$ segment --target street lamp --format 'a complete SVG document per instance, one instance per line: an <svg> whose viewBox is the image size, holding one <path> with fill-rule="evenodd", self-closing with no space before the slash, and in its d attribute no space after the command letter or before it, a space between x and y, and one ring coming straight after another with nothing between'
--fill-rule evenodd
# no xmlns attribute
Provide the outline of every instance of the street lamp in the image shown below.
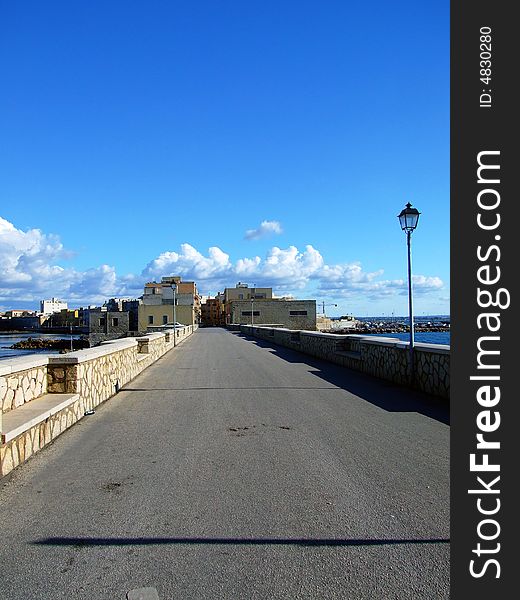
<svg viewBox="0 0 520 600"><path fill-rule="evenodd" d="M254 303L253 305L254 293L256 288L255 284L251 284L253 285L253 288L251 288L251 326L253 326L253 317Z"/></svg>
<svg viewBox="0 0 520 600"><path fill-rule="evenodd" d="M409 345L410 361L410 382L413 383L414 379L414 332L413 311L412 288L411 248L411 235L417 226L420 213L416 208L412 208L412 204L408 202L406 206L398 216L402 230L406 233L407 239L408 261L408 281L409 303L409 316L410 340Z"/></svg>
<svg viewBox="0 0 520 600"><path fill-rule="evenodd" d="M176 325L176 288L177 284L176 283L174 288L173 286L173 318L174 324L173 322L174 328L173 334L174 336L174 348L176 345L177 330Z"/></svg>

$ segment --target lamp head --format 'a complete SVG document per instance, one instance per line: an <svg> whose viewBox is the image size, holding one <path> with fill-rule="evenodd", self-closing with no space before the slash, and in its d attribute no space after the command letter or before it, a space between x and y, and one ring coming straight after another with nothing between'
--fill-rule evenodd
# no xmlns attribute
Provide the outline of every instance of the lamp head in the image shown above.
<svg viewBox="0 0 520 600"><path fill-rule="evenodd" d="M401 212L398 216L402 230L408 233L413 231L417 226L419 218L420 213L417 209L412 207L411 203L408 202L405 208Z"/></svg>

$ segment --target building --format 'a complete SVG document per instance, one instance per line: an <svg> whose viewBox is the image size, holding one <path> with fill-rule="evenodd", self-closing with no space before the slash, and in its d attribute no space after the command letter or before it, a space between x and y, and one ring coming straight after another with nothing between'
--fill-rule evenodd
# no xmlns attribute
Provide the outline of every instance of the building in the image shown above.
<svg viewBox="0 0 520 600"><path fill-rule="evenodd" d="M162 325L172 325L175 321L185 325L194 325L200 323L201 315L201 304L195 281L183 282L180 276L162 277L160 284L154 281L145 284L144 291L138 310L138 327L139 331L145 332L149 326L154 327Z"/></svg>
<svg viewBox="0 0 520 600"><path fill-rule="evenodd" d="M80 320L80 311L84 309L71 309L65 308L48 316L44 326L51 328L56 328L77 327L81 325Z"/></svg>
<svg viewBox="0 0 520 600"><path fill-rule="evenodd" d="M106 306L90 306L73 309L68 309L62 310L47 317L45 324L46 327L57 332L63 332L68 331L87 336L91 346L95 346L104 341L125 337L131 333L130 324L130 311L109 310Z"/></svg>
<svg viewBox="0 0 520 600"><path fill-rule="evenodd" d="M68 308L68 304L67 303L55 298L50 298L52 299L44 300L40 301L40 312L45 315L48 315L59 312Z"/></svg>
<svg viewBox="0 0 520 600"><path fill-rule="evenodd" d="M189 307L187 314L186 321L192 319L192 323L177 319L178 321L184 324L199 324L201 320L201 297L197 290L196 284L192 281L186 282L179 281L177 285L177 306L181 311L181 315L185 314L185 310L181 307Z"/></svg>
<svg viewBox="0 0 520 600"><path fill-rule="evenodd" d="M332 323L333 323L331 319L322 314L317 316L317 330L320 331L329 331L332 327Z"/></svg>
<svg viewBox="0 0 520 600"><path fill-rule="evenodd" d="M278 298L271 299L231 300L225 304L226 318L226 323L235 324L272 325L298 330L316 330L316 300L302 300Z"/></svg>
<svg viewBox="0 0 520 600"><path fill-rule="evenodd" d="M224 326L226 322L225 317L225 306L220 296L213 298L207 298L205 303L201 304L201 323L205 326Z"/></svg>
<svg viewBox="0 0 520 600"><path fill-rule="evenodd" d="M5 311L4 316L10 318L28 317L32 317L36 315L36 312L32 310L22 309L13 309Z"/></svg>
<svg viewBox="0 0 520 600"><path fill-rule="evenodd" d="M246 284L240 282L233 288L225 288L223 293L224 297L224 303L234 300L266 299L272 299L273 295L272 288L250 287Z"/></svg>
<svg viewBox="0 0 520 600"><path fill-rule="evenodd" d="M316 330L316 300L298 300L291 298L274 298L272 288L251 286L240 282L233 288L227 288L217 297L221 297L224 307L225 324L240 324L275 325L292 329Z"/></svg>
<svg viewBox="0 0 520 600"><path fill-rule="evenodd" d="M18 310L8 310L0 319L0 330L5 331L36 331L40 328L45 317L41 315L37 315L34 311Z"/></svg>
<svg viewBox="0 0 520 600"><path fill-rule="evenodd" d="M104 341L125 337L129 334L129 312L125 311L111 311L104 307L95 307L97 308L80 309L80 320L82 325L88 333L89 341L91 346L95 346Z"/></svg>
<svg viewBox="0 0 520 600"><path fill-rule="evenodd" d="M108 311L117 312L128 312L129 324L129 332L139 332L138 315L139 307L141 303L141 299L127 299L113 298L108 300L105 304Z"/></svg>

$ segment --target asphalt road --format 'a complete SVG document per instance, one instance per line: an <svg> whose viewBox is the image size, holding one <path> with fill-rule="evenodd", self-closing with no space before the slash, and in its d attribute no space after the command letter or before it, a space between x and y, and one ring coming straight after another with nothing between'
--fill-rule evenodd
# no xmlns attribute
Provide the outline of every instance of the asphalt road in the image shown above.
<svg viewBox="0 0 520 600"><path fill-rule="evenodd" d="M0 482L0 599L123 600L132 589L153 588L133 597L173 599L385 599L449 599L449 429L447 404L312 358L220 329L201 329L158 361L101 406Z"/></svg>

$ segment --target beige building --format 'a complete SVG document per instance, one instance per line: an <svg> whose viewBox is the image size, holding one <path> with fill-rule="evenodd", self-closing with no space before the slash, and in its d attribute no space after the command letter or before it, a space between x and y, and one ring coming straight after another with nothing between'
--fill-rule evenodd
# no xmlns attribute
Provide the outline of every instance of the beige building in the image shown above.
<svg viewBox="0 0 520 600"><path fill-rule="evenodd" d="M202 312L201 316L202 324L206 326L221 326L225 325L225 314L224 305L219 296L215 298L207 298L205 302L201 306Z"/></svg>
<svg viewBox="0 0 520 600"><path fill-rule="evenodd" d="M233 288L225 288L223 293L224 297L224 303L234 300L250 300L251 298L256 299L272 299L273 297L272 288L250 287L246 284L240 282Z"/></svg>
<svg viewBox="0 0 520 600"><path fill-rule="evenodd" d="M319 315L318 317L317 315L317 330L322 331L327 331L331 329L332 327L332 321L330 318L323 315Z"/></svg>
<svg viewBox="0 0 520 600"><path fill-rule="evenodd" d="M200 323L201 308L200 299L195 282L183 282L179 276L163 277L159 283L154 281L145 284L143 296L141 297L142 303L139 307L139 331L145 332L149 326L173 325L174 321L186 325L192 325Z"/></svg>
<svg viewBox="0 0 520 600"><path fill-rule="evenodd" d="M278 325L289 329L316 330L316 300L275 299L232 300L226 303L226 324Z"/></svg>

